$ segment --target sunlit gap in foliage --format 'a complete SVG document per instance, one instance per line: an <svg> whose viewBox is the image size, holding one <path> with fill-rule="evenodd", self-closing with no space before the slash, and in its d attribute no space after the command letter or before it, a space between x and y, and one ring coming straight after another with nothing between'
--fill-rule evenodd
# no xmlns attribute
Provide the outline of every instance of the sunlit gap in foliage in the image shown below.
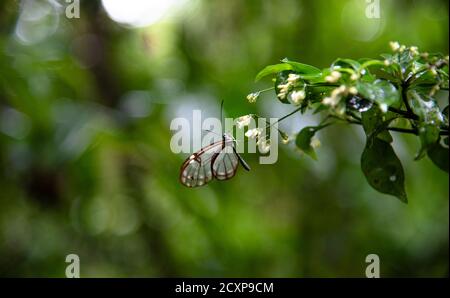
<svg viewBox="0 0 450 298"><path fill-rule="evenodd" d="M130 0L126 1L120 0L102 0L102 4L111 19L119 23L132 27L145 27L156 23L167 17L181 8L185 2L185 0L168 0L160 1L138 0Z"/></svg>

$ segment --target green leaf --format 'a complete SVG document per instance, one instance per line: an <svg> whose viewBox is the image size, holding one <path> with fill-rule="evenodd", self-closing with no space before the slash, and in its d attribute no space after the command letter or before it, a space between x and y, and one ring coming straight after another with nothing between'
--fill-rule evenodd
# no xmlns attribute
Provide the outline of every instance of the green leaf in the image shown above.
<svg viewBox="0 0 450 298"><path fill-rule="evenodd" d="M361 168L368 182L373 188L381 193L388 194L395 196L403 202L407 203L407 196L404 187L404 172L400 161L389 143L377 138L373 138L372 140L368 141L361 157Z"/></svg>
<svg viewBox="0 0 450 298"><path fill-rule="evenodd" d="M285 63L281 63L279 64L271 65L267 66L258 73L255 79L255 81L259 81L262 78L268 75L280 72L286 70L291 70L294 68L289 64Z"/></svg>
<svg viewBox="0 0 450 298"><path fill-rule="evenodd" d="M361 65L361 69L364 69L369 67L378 65L379 66L384 66L384 61L382 61L375 59L365 59L360 62L364 61Z"/></svg>
<svg viewBox="0 0 450 298"><path fill-rule="evenodd" d="M311 75L320 76L321 74L321 70L315 67L310 65L297 62L291 61L286 58L285 58L281 61L293 67L291 69L300 74Z"/></svg>
<svg viewBox="0 0 450 298"><path fill-rule="evenodd" d="M311 145L311 140L314 136L316 132L318 129L317 127L307 126L309 127L304 127L297 135L296 140L295 142L297 147L303 152L311 157L315 160L317 160L317 156L314 149Z"/></svg>
<svg viewBox="0 0 450 298"><path fill-rule="evenodd" d="M359 93L365 98L378 103L377 104L390 106L396 103L400 100L400 94L394 85L389 82L385 80L377 80L372 83L366 82L358 82L356 87Z"/></svg>
<svg viewBox="0 0 450 298"><path fill-rule="evenodd" d="M428 149L429 149L439 140L440 124L445 120L435 100L429 96L418 92L415 90L410 90L408 93L408 100L413 111L419 118L418 132L421 143L421 147L414 160L419 160L425 156Z"/></svg>
<svg viewBox="0 0 450 298"><path fill-rule="evenodd" d="M426 154L427 150L428 150L435 145L435 143L439 140L440 136L440 130L439 126L427 124L424 125L419 127L418 132L419 130L419 136L421 143L421 147L415 158L415 160L419 160L423 158Z"/></svg>
<svg viewBox="0 0 450 298"><path fill-rule="evenodd" d="M444 118L444 122L448 124L449 122L449 105L448 105L442 110L442 114Z"/></svg>
<svg viewBox="0 0 450 298"><path fill-rule="evenodd" d="M448 137L444 137L446 138L443 138L442 142L437 142L431 145L429 148L427 152L428 153L428 157L432 160L435 165L444 171L449 172L449 158ZM446 147L441 143L446 143L447 141L447 147Z"/></svg>
<svg viewBox="0 0 450 298"><path fill-rule="evenodd" d="M349 66L354 70L359 70L361 66L361 65L358 61L351 59L342 58L338 58L332 63L332 67L340 66L341 67L345 68Z"/></svg>
<svg viewBox="0 0 450 298"><path fill-rule="evenodd" d="M367 111L362 113L361 112L361 117L363 128L368 138L376 137L389 143L390 143L394 140L388 130L384 129L385 123L383 119L383 115L379 108L374 106Z"/></svg>
<svg viewBox="0 0 450 298"><path fill-rule="evenodd" d="M402 71L403 72L409 73L410 71L414 60L416 59L409 50L405 50L405 51L396 53L397 57L397 58Z"/></svg>

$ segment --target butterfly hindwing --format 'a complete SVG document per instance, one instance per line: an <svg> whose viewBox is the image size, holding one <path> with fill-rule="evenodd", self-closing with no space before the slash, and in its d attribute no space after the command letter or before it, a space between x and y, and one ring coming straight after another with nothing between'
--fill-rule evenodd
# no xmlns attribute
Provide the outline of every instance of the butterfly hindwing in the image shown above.
<svg viewBox="0 0 450 298"><path fill-rule="evenodd" d="M231 178L236 174L239 161L237 156L233 148L233 143L226 145L223 149L214 156L212 163L212 172L215 178L219 180L227 180Z"/></svg>

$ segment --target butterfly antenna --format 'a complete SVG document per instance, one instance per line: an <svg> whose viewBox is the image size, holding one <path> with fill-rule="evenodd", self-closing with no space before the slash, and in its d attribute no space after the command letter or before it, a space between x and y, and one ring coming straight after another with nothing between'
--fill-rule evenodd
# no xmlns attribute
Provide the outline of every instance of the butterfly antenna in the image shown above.
<svg viewBox="0 0 450 298"><path fill-rule="evenodd" d="M224 100L222 100L221 103L220 112L220 116L222 128L222 135L224 132L224 117L223 112Z"/></svg>

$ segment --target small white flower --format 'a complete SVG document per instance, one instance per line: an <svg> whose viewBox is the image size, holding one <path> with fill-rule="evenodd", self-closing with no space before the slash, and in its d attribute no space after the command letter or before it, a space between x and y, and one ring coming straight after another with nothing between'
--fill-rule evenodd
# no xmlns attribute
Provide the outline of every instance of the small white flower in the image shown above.
<svg viewBox="0 0 450 298"><path fill-rule="evenodd" d="M353 73L350 77L350 79L354 81L359 79L360 77L357 73Z"/></svg>
<svg viewBox="0 0 450 298"><path fill-rule="evenodd" d="M260 128L256 128L252 129L249 129L245 134L246 137L250 138L255 139L261 135L262 131L262 129Z"/></svg>
<svg viewBox="0 0 450 298"><path fill-rule="evenodd" d="M300 78L301 77L297 74L294 74L292 73L288 75L288 80L287 78L288 83L293 84L295 84Z"/></svg>
<svg viewBox="0 0 450 298"><path fill-rule="evenodd" d="M339 87L334 89L331 93L331 97L337 97L341 95L346 93L347 91L347 87L344 85L340 85Z"/></svg>
<svg viewBox="0 0 450 298"><path fill-rule="evenodd" d="M386 113L388 110L388 105L385 103L381 103L379 106L381 111L384 113Z"/></svg>
<svg viewBox="0 0 450 298"><path fill-rule="evenodd" d="M400 49L399 47L399 52L404 52L406 48L406 46L405 45L401 45Z"/></svg>
<svg viewBox="0 0 450 298"><path fill-rule="evenodd" d="M337 105L339 103L340 97L325 97L322 101L323 104L328 105L333 107Z"/></svg>
<svg viewBox="0 0 450 298"><path fill-rule="evenodd" d="M288 93L291 86L291 85L289 82L285 84L280 84L276 87L279 89L279 92L277 96L281 99L284 99Z"/></svg>
<svg viewBox="0 0 450 298"><path fill-rule="evenodd" d="M248 94L246 98L247 98L247 100L251 103L255 103L258 98L260 94L260 92L256 92Z"/></svg>
<svg viewBox="0 0 450 298"><path fill-rule="evenodd" d="M399 50L401 46L400 45L397 41L393 41L389 42L389 44L392 50L393 51L395 52Z"/></svg>
<svg viewBox="0 0 450 298"><path fill-rule="evenodd" d="M316 148L320 146L321 144L320 140L316 137L314 137L316 136L312 137L310 141L310 145L312 148Z"/></svg>
<svg viewBox="0 0 450 298"><path fill-rule="evenodd" d="M257 142L257 145L258 143L260 153L262 153L264 154L269 152L270 150L271 145L270 144L270 140L266 140L262 139Z"/></svg>
<svg viewBox="0 0 450 298"><path fill-rule="evenodd" d="M353 86L349 88L348 91L350 94L356 95L358 92L357 88Z"/></svg>
<svg viewBox="0 0 450 298"><path fill-rule="evenodd" d="M306 95L305 91L303 90L298 90L300 91L295 91L291 93L291 98L294 104L298 105L299 104L305 99Z"/></svg>
<svg viewBox="0 0 450 298"><path fill-rule="evenodd" d="M411 46L409 50L410 50L411 54L415 56L418 55L419 55L418 47L416 46Z"/></svg>
<svg viewBox="0 0 450 298"><path fill-rule="evenodd" d="M341 73L337 71L332 71L331 74L325 77L325 80L330 83L334 83L338 81L340 79L341 75Z"/></svg>
<svg viewBox="0 0 450 298"><path fill-rule="evenodd" d="M277 96L277 97L281 99L285 99L286 98L286 94L288 93L285 92L279 92Z"/></svg>
<svg viewBox="0 0 450 298"><path fill-rule="evenodd" d="M279 84L277 87L278 89L283 90L288 89L290 85L289 83L285 84Z"/></svg>
<svg viewBox="0 0 450 298"><path fill-rule="evenodd" d="M246 116L242 116L237 119L236 123L239 129L243 128L243 127L247 126L251 123L252 117L251 115L244 115Z"/></svg>
<svg viewBox="0 0 450 298"><path fill-rule="evenodd" d="M387 59L384 60L384 65L387 66L388 66L392 63Z"/></svg>
<svg viewBox="0 0 450 298"><path fill-rule="evenodd" d="M435 67L431 67L430 70L433 76L437 76L438 73L437 72Z"/></svg>
<svg viewBox="0 0 450 298"><path fill-rule="evenodd" d="M291 141L290 140L289 136L285 135L287 136L283 136L281 141L282 141L283 144L287 144Z"/></svg>

